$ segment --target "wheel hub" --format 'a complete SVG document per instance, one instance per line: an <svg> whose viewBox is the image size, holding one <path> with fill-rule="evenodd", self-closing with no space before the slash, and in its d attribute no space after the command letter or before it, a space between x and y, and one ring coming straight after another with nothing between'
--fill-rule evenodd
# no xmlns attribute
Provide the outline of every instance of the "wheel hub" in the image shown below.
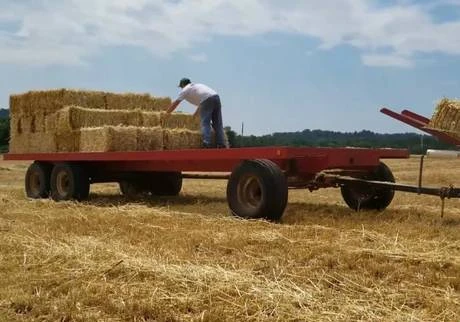
<svg viewBox="0 0 460 322"><path fill-rule="evenodd" d="M40 190L41 182L39 174L36 172L34 172L30 177L30 182L29 184L30 190L34 195L38 195L40 194Z"/></svg>
<svg viewBox="0 0 460 322"><path fill-rule="evenodd" d="M57 175L56 184L57 191L61 196L65 196L69 194L70 180L70 179L67 173L62 172Z"/></svg>
<svg viewBox="0 0 460 322"><path fill-rule="evenodd" d="M259 178L254 175L248 175L241 179L238 184L237 191L237 195L238 201L243 207L256 210L260 206L262 199L262 185Z"/></svg>

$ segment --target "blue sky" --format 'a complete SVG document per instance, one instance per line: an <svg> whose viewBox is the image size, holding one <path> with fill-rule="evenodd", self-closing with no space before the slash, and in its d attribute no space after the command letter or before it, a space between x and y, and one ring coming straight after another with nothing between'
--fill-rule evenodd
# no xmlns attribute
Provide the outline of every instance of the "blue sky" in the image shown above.
<svg viewBox="0 0 460 322"><path fill-rule="evenodd" d="M406 108L427 116L432 116L437 100L443 97L456 97L460 91L460 0L417 1L403 0L382 1L372 0L187 0L3 0L0 4L0 107L8 107L8 95L29 90L65 87L126 92L148 92L154 95L176 97L178 80L185 76L213 87L220 93L223 103L224 123L239 131L243 121L246 134L265 134L282 131L300 131L304 129L318 129L344 131L370 130L383 133L416 131L378 112L381 106L388 106L398 110ZM184 102L179 109L190 112L194 109Z"/></svg>

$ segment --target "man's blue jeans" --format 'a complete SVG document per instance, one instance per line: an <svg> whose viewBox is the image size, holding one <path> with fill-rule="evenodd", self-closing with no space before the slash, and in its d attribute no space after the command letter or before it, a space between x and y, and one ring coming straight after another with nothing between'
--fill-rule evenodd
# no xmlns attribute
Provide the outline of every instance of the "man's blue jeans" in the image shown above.
<svg viewBox="0 0 460 322"><path fill-rule="evenodd" d="M226 147L223 125L220 98L217 94L208 98L200 104L200 112L201 128L203 143L203 145L207 147L211 146L212 139L211 136L211 125L214 130L216 138L217 147Z"/></svg>

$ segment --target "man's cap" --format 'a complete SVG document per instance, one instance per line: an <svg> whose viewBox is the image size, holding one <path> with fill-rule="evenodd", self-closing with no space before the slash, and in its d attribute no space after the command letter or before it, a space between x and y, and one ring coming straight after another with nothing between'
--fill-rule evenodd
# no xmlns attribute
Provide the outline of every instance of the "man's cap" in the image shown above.
<svg viewBox="0 0 460 322"><path fill-rule="evenodd" d="M182 78L180 81L178 86L182 88L191 83L190 79L186 78Z"/></svg>

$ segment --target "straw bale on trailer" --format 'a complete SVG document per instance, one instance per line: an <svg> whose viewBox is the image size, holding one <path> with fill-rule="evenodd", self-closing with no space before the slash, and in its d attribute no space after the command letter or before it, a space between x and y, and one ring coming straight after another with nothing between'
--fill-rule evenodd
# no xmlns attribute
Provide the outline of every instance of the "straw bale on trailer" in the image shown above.
<svg viewBox="0 0 460 322"><path fill-rule="evenodd" d="M58 113L54 113L47 115L45 118L45 132L48 133L56 133Z"/></svg>
<svg viewBox="0 0 460 322"><path fill-rule="evenodd" d="M51 153L56 151L57 149L57 142L56 137L54 134L50 133L46 133L40 132L42 133L30 134L29 135L29 151L39 153Z"/></svg>
<svg viewBox="0 0 460 322"><path fill-rule="evenodd" d="M15 94L17 95L10 95L9 100L9 102L10 116L19 116L23 114L23 102L21 99L23 95Z"/></svg>
<svg viewBox="0 0 460 322"><path fill-rule="evenodd" d="M58 107L65 106L74 105L87 108L98 109L106 109L106 104L105 93L101 91L72 90L64 90L62 99L61 103L63 104Z"/></svg>
<svg viewBox="0 0 460 322"><path fill-rule="evenodd" d="M164 141L163 138L163 128L159 127L142 127L138 128L137 135L137 151L144 151L163 150Z"/></svg>
<svg viewBox="0 0 460 322"><path fill-rule="evenodd" d="M56 113L57 130L59 133L73 130L77 130L81 128L108 126L139 126L141 123L140 111L136 110L113 110L91 109L74 106L69 106L62 109Z"/></svg>
<svg viewBox="0 0 460 322"><path fill-rule="evenodd" d="M433 116L429 123L428 127L442 130L449 133L452 136L460 139L460 101L458 100L442 99L437 106Z"/></svg>
<svg viewBox="0 0 460 322"><path fill-rule="evenodd" d="M161 111L166 109L171 103L171 99L167 97L153 97L149 94L143 94L127 93L123 94L113 93L106 93L106 105L107 109L113 110L126 109L138 109L152 111Z"/></svg>
<svg viewBox="0 0 460 322"><path fill-rule="evenodd" d="M164 111L171 103L171 99L167 97L153 97L148 94L136 94L132 93L122 94L80 90L57 89L44 91L30 91L23 94L10 96L11 121L11 151L30 152L56 152L99 151L103 152L116 151L149 151L153 150L197 148L201 147L201 138L199 118L195 118L191 114L179 113L173 113L166 117Z"/></svg>
<svg viewBox="0 0 460 322"><path fill-rule="evenodd" d="M44 133L36 133L34 134L25 133L16 135L10 139L10 143L9 148L10 153L46 153L55 152L57 148L56 145L56 139L54 134Z"/></svg>
<svg viewBox="0 0 460 322"><path fill-rule="evenodd" d="M12 114L34 115L38 111L45 113L47 115L58 111L66 106L77 106L94 109L127 110L131 110L138 109L150 111L164 111L171 103L170 97L154 97L149 94L121 93L108 93L100 91L75 90L65 89L56 89L54 90L49 90L29 91L25 93L12 95L10 97L10 109Z"/></svg>
<svg viewBox="0 0 460 322"><path fill-rule="evenodd" d="M56 140L56 151L59 152L78 152L80 149L80 139L81 131L77 130L73 131L58 133L55 134Z"/></svg>
<svg viewBox="0 0 460 322"><path fill-rule="evenodd" d="M156 127L161 126L161 112L146 112L142 111L140 114L140 126L145 127Z"/></svg>
<svg viewBox="0 0 460 322"><path fill-rule="evenodd" d="M105 127L91 128L83 128L80 132L80 151L85 152L102 152L125 151L136 151L137 147L137 137L138 127L128 126L103 126Z"/></svg>
<svg viewBox="0 0 460 322"><path fill-rule="evenodd" d="M31 133L42 133L46 132L46 116L44 112L38 112L34 115L32 116L31 125Z"/></svg>
<svg viewBox="0 0 460 322"><path fill-rule="evenodd" d="M30 91L23 94L13 95L10 96L10 107L12 114L33 115L39 112L47 115L55 112L69 105L76 105L89 108L96 108L105 109L106 105L105 100L105 93L98 91L73 90L61 89L55 89L57 90L35 91Z"/></svg>
<svg viewBox="0 0 460 322"><path fill-rule="evenodd" d="M201 132L197 131L193 131L185 129L164 129L163 133L164 147L166 150L185 149L189 149L200 148L202 139L201 138Z"/></svg>
<svg viewBox="0 0 460 322"><path fill-rule="evenodd" d="M193 131L200 131L200 119L190 114L182 113L178 112L176 113L172 113L168 115L167 113L161 113L161 123L162 127L172 129L176 128L179 129L187 129Z"/></svg>
<svg viewBox="0 0 460 322"><path fill-rule="evenodd" d="M40 112L34 115L11 114L10 119L11 117L11 130L12 134L18 133L26 133L45 132L45 114Z"/></svg>

